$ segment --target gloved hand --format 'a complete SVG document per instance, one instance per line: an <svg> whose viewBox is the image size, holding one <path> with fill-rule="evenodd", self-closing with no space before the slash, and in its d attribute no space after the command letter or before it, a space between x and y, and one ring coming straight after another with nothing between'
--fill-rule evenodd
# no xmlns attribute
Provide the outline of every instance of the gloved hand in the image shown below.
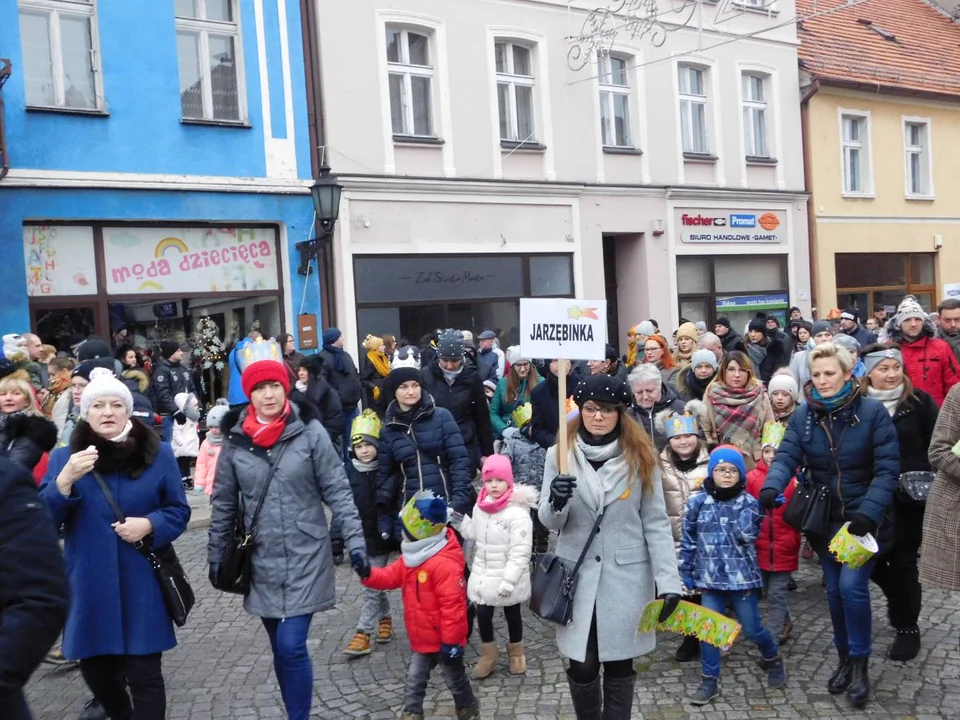
<svg viewBox="0 0 960 720"><path fill-rule="evenodd" d="M557 475L553 480L550 487L549 501L552 508L557 512L561 512L573 494L577 484L577 478L567 475Z"/></svg>
<svg viewBox="0 0 960 720"><path fill-rule="evenodd" d="M772 510L778 507L777 501L780 494L775 488L764 488L759 492L758 501L761 507L765 510Z"/></svg>
<svg viewBox="0 0 960 720"><path fill-rule="evenodd" d="M459 531L464 519L464 514L457 511L450 507L449 506L447 514L447 524L456 530Z"/></svg>
<svg viewBox="0 0 960 720"><path fill-rule="evenodd" d="M692 575L682 578L682 582L685 588L690 591L695 591L696 587L695 581Z"/></svg>
<svg viewBox="0 0 960 720"><path fill-rule="evenodd" d="M213 563L215 564L210 564L208 577L211 584L216 589L218 585L218 581L220 570L220 564Z"/></svg>
<svg viewBox="0 0 960 720"><path fill-rule="evenodd" d="M350 551L351 567L363 581L371 576L371 565L367 556L363 550L358 549Z"/></svg>
<svg viewBox="0 0 960 720"><path fill-rule="evenodd" d="M331 549L334 565L338 566L342 564L344 557L344 550L345 548L343 538L333 538L331 541Z"/></svg>
<svg viewBox="0 0 960 720"><path fill-rule="evenodd" d="M378 530L383 540L388 540L392 535L394 527L394 519L392 515L388 514L382 514L378 516L377 524Z"/></svg>
<svg viewBox="0 0 960 720"><path fill-rule="evenodd" d="M851 535L862 536L876 532L876 524L869 518L862 514L857 513L853 515L849 523L848 530Z"/></svg>
<svg viewBox="0 0 960 720"><path fill-rule="evenodd" d="M500 582L498 589L498 595L501 597L509 597L513 592L515 588L514 584L510 583L504 580Z"/></svg>
<svg viewBox="0 0 960 720"><path fill-rule="evenodd" d="M663 599L663 607L658 618L658 623L663 623L669 618L676 609L681 599L680 595L673 593L668 593L659 596L658 599Z"/></svg>
<svg viewBox="0 0 960 720"><path fill-rule="evenodd" d="M464 652L463 646L459 645L446 644L442 644L440 651L441 661L445 664L455 664L462 661Z"/></svg>

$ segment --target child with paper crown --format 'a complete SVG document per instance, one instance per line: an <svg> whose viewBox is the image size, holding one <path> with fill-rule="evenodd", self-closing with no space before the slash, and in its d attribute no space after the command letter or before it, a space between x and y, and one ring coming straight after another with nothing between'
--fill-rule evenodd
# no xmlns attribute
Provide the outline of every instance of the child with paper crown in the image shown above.
<svg viewBox="0 0 960 720"><path fill-rule="evenodd" d="M382 568L388 565L390 554L399 547L393 537L383 538L377 526L378 516L376 504L379 437L382 423L374 409L367 409L353 421L351 428L350 463L345 467L363 528L368 558L372 567ZM393 636L393 628L390 603L387 592L365 587L363 591L362 605L356 632L344 651L347 656L362 656L372 653L371 637L375 633L375 642L382 644L390 642Z"/></svg>
<svg viewBox="0 0 960 720"><path fill-rule="evenodd" d="M676 549L679 557L684 517L689 498L700 492L708 471L709 455L706 443L701 437L699 422L695 411L704 407L702 402L690 401L682 414L666 410L655 416L656 429L668 438L667 445L660 455L665 505L672 527ZM700 642L696 636L686 636L674 655L677 662L691 662L699 656ZM699 595L690 595L684 599L699 604Z"/></svg>
<svg viewBox="0 0 960 720"><path fill-rule="evenodd" d="M686 588L701 590L703 608L724 614L728 603L732 605L745 637L760 648L769 687L778 688L786 683L785 665L777 642L761 621L758 606L758 590L762 585L755 544L763 517L759 504L754 497L745 492L746 469L742 453L735 446L721 445L710 453L707 478L703 485L703 491L690 498L684 518L680 560L680 573ZM706 705L720 694L721 650L705 643L701 645L702 668L700 685L690 701L695 705Z"/></svg>
<svg viewBox="0 0 960 720"><path fill-rule="evenodd" d="M464 573L464 557L454 531L446 526L448 511L446 502L429 491L419 491L405 504L399 515L402 534L401 557L385 568L374 568L368 563L355 568L365 587L380 590L402 589L405 624L412 651L404 692L403 720L423 720L423 703L430 674L439 662L442 666L444 681L454 697L457 720L468 720L479 717L479 705L466 674L464 663L464 647L467 641L467 606Z"/></svg>
<svg viewBox="0 0 960 720"><path fill-rule="evenodd" d="M764 592L770 603L766 625L775 634L779 628L781 644L787 639L793 626L789 611L788 588L791 573L798 570L798 558L801 542L800 532L785 522L783 516L788 502L797 488L797 481L795 477L788 485L780 499L780 505L766 514L756 544L757 557L763 581ZM761 458L756 467L747 474L747 492L756 499L766 480L770 466L787 429L780 422L768 422L764 425L761 441L762 445Z"/></svg>
<svg viewBox="0 0 960 720"><path fill-rule="evenodd" d="M515 483L536 488L538 492L542 487L546 450L531 438L532 405L527 402L516 407L512 414L513 426L506 428L503 432L503 443L501 451L511 463ZM540 521L535 507L531 513L533 521L533 552L540 555L548 550L549 531Z"/></svg>

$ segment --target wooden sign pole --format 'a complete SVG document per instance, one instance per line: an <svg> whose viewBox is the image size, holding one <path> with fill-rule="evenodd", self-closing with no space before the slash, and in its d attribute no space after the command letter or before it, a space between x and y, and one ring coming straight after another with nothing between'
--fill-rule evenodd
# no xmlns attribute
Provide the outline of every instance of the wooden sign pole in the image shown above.
<svg viewBox="0 0 960 720"><path fill-rule="evenodd" d="M567 386L567 366L568 360L564 359L558 359L558 382L559 394L558 403L559 417L557 441L558 441L558 463L559 473L565 475L568 470L568 444L566 414Z"/></svg>

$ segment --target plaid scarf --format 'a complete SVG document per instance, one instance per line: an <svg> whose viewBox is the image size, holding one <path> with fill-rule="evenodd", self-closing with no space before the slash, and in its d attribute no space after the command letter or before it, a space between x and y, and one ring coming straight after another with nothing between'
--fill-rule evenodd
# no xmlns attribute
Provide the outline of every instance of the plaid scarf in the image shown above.
<svg viewBox="0 0 960 720"><path fill-rule="evenodd" d="M758 383L751 388L736 389L715 383L709 389L709 401L716 416L716 430L718 442L731 444L743 450L749 451L761 434L763 417L761 409L764 393L763 386Z"/></svg>

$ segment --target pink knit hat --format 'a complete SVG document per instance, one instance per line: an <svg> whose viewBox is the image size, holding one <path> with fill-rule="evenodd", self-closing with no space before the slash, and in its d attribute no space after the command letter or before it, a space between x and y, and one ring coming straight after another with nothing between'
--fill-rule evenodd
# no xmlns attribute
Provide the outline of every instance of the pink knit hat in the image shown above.
<svg viewBox="0 0 960 720"><path fill-rule="evenodd" d="M507 483L512 488L514 484L514 480L512 468L509 458L503 455L492 455L487 457L482 469L482 479L484 482L492 478L498 479Z"/></svg>

